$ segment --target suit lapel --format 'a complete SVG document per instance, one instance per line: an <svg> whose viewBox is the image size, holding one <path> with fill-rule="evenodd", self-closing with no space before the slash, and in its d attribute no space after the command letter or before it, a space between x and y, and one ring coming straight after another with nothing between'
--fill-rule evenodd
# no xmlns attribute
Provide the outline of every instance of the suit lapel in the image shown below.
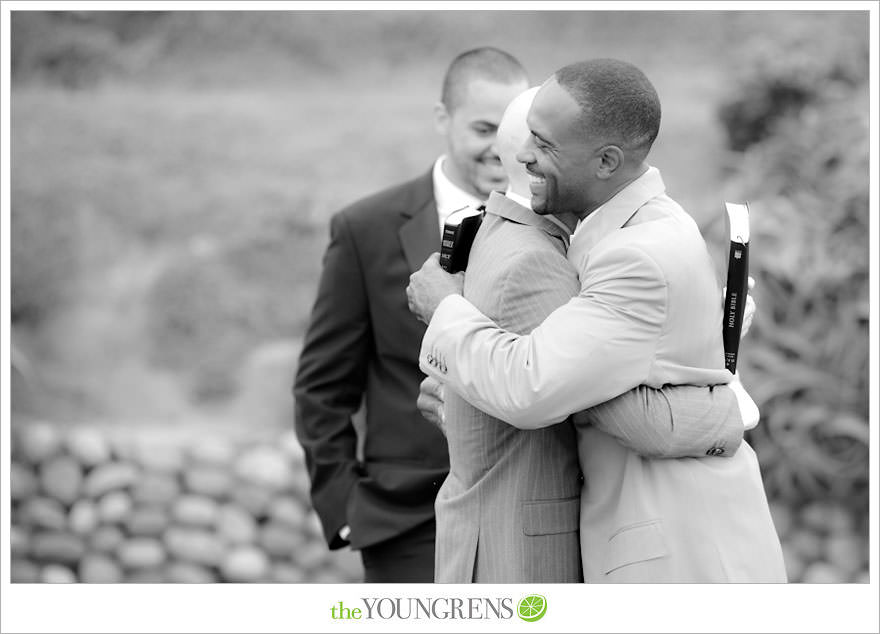
<svg viewBox="0 0 880 634"><path fill-rule="evenodd" d="M404 255L411 272L418 271L430 254L440 250L440 241L439 219L433 195L433 185L429 175L425 187L421 188L422 197L413 200L413 207L402 212L404 216L409 216L399 230L399 238Z"/></svg>
<svg viewBox="0 0 880 634"><path fill-rule="evenodd" d="M568 254L569 261L581 272L585 269L590 251L606 237L625 226L639 210L644 205L653 198L665 193L665 186L657 168L651 167L648 171L616 195L593 213L575 233Z"/></svg>

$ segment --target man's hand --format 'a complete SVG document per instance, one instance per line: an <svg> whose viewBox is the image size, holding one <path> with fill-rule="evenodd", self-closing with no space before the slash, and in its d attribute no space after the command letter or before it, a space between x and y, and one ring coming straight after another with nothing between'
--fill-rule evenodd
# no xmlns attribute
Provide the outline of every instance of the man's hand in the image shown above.
<svg viewBox="0 0 880 634"><path fill-rule="evenodd" d="M432 377L428 377L422 381L420 388L420 393L417 400L417 406L424 418L433 423L445 434L444 388L443 384Z"/></svg>
<svg viewBox="0 0 880 634"><path fill-rule="evenodd" d="M447 296L453 294L462 294L464 282L464 273L449 274L440 267L439 260L439 253L433 253L425 262L420 270L410 276L410 282L406 290L409 308L423 323L428 324L440 302Z"/></svg>

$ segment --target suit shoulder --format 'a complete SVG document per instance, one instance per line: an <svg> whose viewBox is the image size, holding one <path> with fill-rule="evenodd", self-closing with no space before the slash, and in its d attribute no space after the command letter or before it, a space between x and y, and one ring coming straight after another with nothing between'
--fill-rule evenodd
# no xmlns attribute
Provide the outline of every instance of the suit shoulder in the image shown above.
<svg viewBox="0 0 880 634"><path fill-rule="evenodd" d="M334 217L344 217L348 223L358 225L365 223L374 223L386 219L390 221L400 217L401 212L420 207L433 198L433 184L429 173L414 179L390 187L365 197L347 206L336 213Z"/></svg>
<svg viewBox="0 0 880 634"><path fill-rule="evenodd" d="M611 238L597 245L605 249L616 249L630 247L643 252L654 260L663 261L670 258L680 260L695 256L702 257L707 247L698 226L691 216L676 203L667 197L663 196L644 205L620 231L614 233Z"/></svg>

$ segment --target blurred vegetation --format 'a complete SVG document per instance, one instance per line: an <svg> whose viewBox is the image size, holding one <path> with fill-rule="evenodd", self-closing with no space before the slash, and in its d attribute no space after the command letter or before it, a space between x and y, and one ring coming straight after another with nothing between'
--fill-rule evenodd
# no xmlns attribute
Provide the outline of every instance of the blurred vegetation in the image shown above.
<svg viewBox="0 0 880 634"><path fill-rule="evenodd" d="M741 375L762 410L762 424L749 434L760 460L769 497L799 503L821 500L844 501L858 516L858 531L867 531L869 427L868 390L869 208L868 25L853 24L838 39L794 37L756 43L743 60L741 71L719 113L733 151L725 190L738 200L748 197L752 208L752 274L757 282L758 318L744 345Z"/></svg>

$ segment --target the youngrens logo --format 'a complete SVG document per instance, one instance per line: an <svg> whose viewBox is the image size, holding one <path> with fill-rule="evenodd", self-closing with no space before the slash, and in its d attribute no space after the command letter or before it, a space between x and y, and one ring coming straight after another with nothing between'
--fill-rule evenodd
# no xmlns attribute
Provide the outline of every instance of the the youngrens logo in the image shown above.
<svg viewBox="0 0 880 634"><path fill-rule="evenodd" d="M360 604L345 604L342 600L331 606L330 613L332 619L338 620L510 620L516 615L524 621L531 622L541 619L547 611L547 600L541 595L530 595L521 599L517 605L511 597L472 597L468 598L448 597L360 597Z"/></svg>
<svg viewBox="0 0 880 634"><path fill-rule="evenodd" d="M532 622L540 620L546 612L547 608L547 602L545 597L540 595L530 595L525 597L519 602L517 614L521 620L528 622Z"/></svg>

